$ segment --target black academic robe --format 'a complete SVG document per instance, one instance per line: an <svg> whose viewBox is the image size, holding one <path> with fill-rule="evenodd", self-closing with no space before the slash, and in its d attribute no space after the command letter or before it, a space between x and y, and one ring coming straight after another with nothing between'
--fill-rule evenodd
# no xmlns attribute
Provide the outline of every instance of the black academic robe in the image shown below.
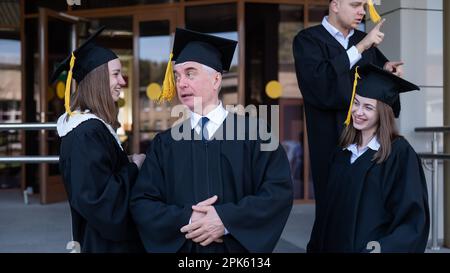
<svg viewBox="0 0 450 273"><path fill-rule="evenodd" d="M170 136L172 131L168 130L156 136L147 152L147 156L132 192L131 210L147 252L212 252L216 253L231 252L272 252L279 239L292 207L293 197L291 176L288 159L281 145L274 151L260 151L262 140L236 140L237 135L231 134L234 140L176 140ZM217 195L219 200L213 205L229 234L223 236L223 243L213 243L205 247L186 239L180 229L189 223L192 212L191 206L212 196ZM226 123L232 121L236 126L250 120L230 113L214 136L227 135ZM174 129L200 139L187 120ZM244 130L247 135L250 130Z"/></svg>
<svg viewBox="0 0 450 273"><path fill-rule="evenodd" d="M129 199L131 187L136 179L138 172L136 164L130 163L125 152L121 150L118 144L107 128L100 120L90 119L79 125L61 139L60 158L60 169L68 197L71 210L73 240L79 242L82 252L140 252L144 250L129 211Z"/></svg>
<svg viewBox="0 0 450 273"><path fill-rule="evenodd" d="M322 185L327 181L327 163L337 144L350 103L354 76L354 68L370 63L383 67L388 60L378 49L374 47L363 52L361 60L350 70L350 64L346 50L321 24L301 31L296 36L293 43L293 52L295 60L296 72L300 90L304 99L305 112L307 125L312 174L316 204L320 203L320 194ZM357 44L365 37L366 33L356 30L349 42L348 48Z"/></svg>
<svg viewBox="0 0 450 273"><path fill-rule="evenodd" d="M338 148L333 156L333 162L330 169L329 178L326 188L324 203L316 218L314 228L308 248L309 252L369 252L373 249L367 244L372 241L378 242L382 252L424 252L426 247L429 234L429 213L426 181L420 160L410 144L401 136L392 142L392 152L385 162L378 164L372 160L376 151L369 149L352 164L350 164L351 152L346 149Z"/></svg>

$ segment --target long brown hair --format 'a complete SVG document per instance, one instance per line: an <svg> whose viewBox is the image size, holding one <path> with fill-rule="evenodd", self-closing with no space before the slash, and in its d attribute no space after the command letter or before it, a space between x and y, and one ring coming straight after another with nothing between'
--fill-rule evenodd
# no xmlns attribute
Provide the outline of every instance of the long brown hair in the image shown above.
<svg viewBox="0 0 450 273"><path fill-rule="evenodd" d="M377 101L377 110L379 117L377 125L377 129L375 134L380 144L380 148L375 154L373 158L378 163L382 163L387 159L391 152L391 145L393 140L399 136L399 134L395 122L395 117L392 108L388 105L380 101ZM354 143L358 145L362 145L362 138L361 131L353 127L353 118L348 127L344 128L339 141L339 147L345 148Z"/></svg>
<svg viewBox="0 0 450 273"><path fill-rule="evenodd" d="M118 121L118 108L111 95L110 86L108 63L106 63L99 66L86 75L82 81L78 85L77 91L73 95L71 107L71 111L79 110L84 111L88 109L115 129L119 128L120 124Z"/></svg>

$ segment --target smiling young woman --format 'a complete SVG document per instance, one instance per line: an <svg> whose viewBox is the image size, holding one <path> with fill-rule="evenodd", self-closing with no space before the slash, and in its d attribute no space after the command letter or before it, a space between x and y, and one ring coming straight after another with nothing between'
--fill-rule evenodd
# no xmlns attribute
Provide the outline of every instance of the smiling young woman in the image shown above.
<svg viewBox="0 0 450 273"><path fill-rule="evenodd" d="M360 80L355 82L354 99L349 109L346 127L341 136L340 142L333 155L329 167L329 175L325 190L325 198L316 203L317 214L308 248L309 252L368 252L376 244L381 252L424 252L427 243L429 230L429 214L426 183L420 159L406 139L400 136L397 131L394 118L399 116L400 110L399 92L406 92L420 88L380 68L370 65L361 69L355 78Z"/></svg>
<svg viewBox="0 0 450 273"><path fill-rule="evenodd" d="M100 28L66 59L57 68L52 78L58 77L61 72L68 71L68 77L66 85L66 113L59 117L57 125L58 133L61 139L59 165L71 208L73 240L79 244L81 252L105 253L110 252L142 252L144 249L128 208L130 192L145 158L143 154L135 154L128 157L120 143L116 130L120 125L117 118L118 112L116 103L119 97L125 82L121 74L121 64L116 54L109 49L98 46L93 43L94 38L105 28ZM72 74L78 85L72 101L70 95L70 86Z"/></svg>

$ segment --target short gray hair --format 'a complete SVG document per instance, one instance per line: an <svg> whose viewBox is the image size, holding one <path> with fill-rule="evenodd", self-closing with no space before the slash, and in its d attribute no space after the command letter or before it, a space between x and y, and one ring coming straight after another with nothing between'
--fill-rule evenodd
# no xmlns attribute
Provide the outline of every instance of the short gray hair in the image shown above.
<svg viewBox="0 0 450 273"><path fill-rule="evenodd" d="M212 76L216 73L221 73L217 71L216 70L206 65L202 64L203 69L206 71Z"/></svg>
<svg viewBox="0 0 450 273"><path fill-rule="evenodd" d="M217 71L214 69L206 65L202 64L203 70L208 72L208 73L211 77L215 76L216 73L218 73L222 75L222 73ZM222 81L221 81L218 91L219 93L222 87Z"/></svg>

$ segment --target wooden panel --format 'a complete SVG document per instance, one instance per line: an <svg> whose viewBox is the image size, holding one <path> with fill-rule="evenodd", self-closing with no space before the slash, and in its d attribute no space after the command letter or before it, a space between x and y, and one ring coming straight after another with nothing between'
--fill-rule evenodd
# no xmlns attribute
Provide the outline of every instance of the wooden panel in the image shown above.
<svg viewBox="0 0 450 273"><path fill-rule="evenodd" d="M48 71L47 67L48 57L48 16L45 9L39 9L39 39L39 68L40 72L39 79L39 86L40 92L39 96L40 112L40 123L46 122L47 102L47 93L46 91L48 87ZM48 164L40 164L39 169L40 191L40 200L42 204L47 203L47 194L48 190L47 186L48 168ZM40 155L46 155L48 150L46 138L47 133L43 129L39 133L39 151Z"/></svg>
<svg viewBox="0 0 450 273"><path fill-rule="evenodd" d="M49 176L46 178L47 188L49 189L46 194L45 202L44 204L50 203L61 202L67 200L67 196L62 179L63 178L59 175L55 176Z"/></svg>
<svg viewBox="0 0 450 273"><path fill-rule="evenodd" d="M60 21L68 22L70 24L74 24L80 20L80 19L43 8L39 8L39 24L38 22L39 34L39 72L39 110L40 118L39 123L47 122L48 118L48 107L47 92L49 85L48 79L49 77L48 65L49 61L49 18L55 19L59 22ZM39 164L39 182L40 202L44 204L61 201L66 199L60 176L58 175L50 175L49 164ZM39 155L49 155L48 139L49 133L42 129L39 133ZM76 35L69 36L73 39ZM76 30L72 26L71 30Z"/></svg>

